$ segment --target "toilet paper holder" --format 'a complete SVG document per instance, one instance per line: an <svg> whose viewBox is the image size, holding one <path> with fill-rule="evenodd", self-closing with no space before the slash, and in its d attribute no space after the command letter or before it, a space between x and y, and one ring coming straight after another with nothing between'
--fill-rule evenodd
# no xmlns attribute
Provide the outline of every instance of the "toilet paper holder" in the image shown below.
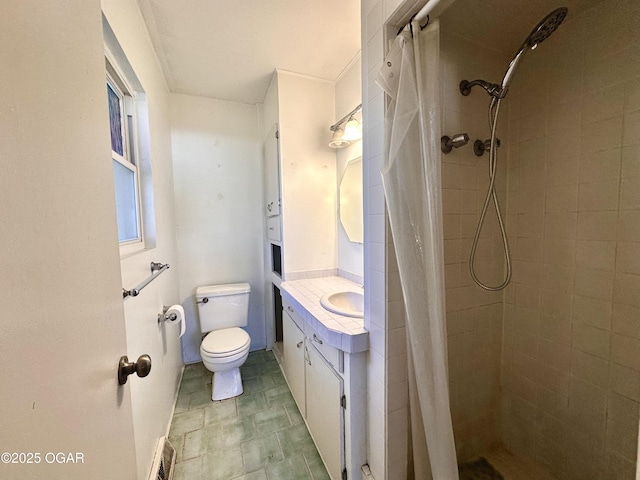
<svg viewBox="0 0 640 480"><path fill-rule="evenodd" d="M165 321L172 321L176 320L177 316L177 314L175 313L167 314L167 310L168 311L170 307L168 306L163 306L163 312L160 314L158 314L158 324Z"/></svg>

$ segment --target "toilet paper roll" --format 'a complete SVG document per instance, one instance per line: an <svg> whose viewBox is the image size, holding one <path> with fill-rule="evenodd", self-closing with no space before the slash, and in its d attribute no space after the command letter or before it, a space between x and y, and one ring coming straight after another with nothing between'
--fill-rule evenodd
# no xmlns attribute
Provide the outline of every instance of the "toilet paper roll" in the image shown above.
<svg viewBox="0 0 640 480"><path fill-rule="evenodd" d="M185 313L183 307L180 305L171 305L165 314L167 319L170 324L175 324L180 323L180 333L179 337L182 337L185 332Z"/></svg>

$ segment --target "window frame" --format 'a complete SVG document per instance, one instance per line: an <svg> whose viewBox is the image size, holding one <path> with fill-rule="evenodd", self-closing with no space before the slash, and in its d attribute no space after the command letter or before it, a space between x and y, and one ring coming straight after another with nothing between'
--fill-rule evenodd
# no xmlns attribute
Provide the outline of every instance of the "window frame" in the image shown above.
<svg viewBox="0 0 640 480"><path fill-rule="evenodd" d="M137 115L137 103L136 92L131 86L110 49L105 44L105 86L109 86L120 99L121 111L121 121L123 148L123 156L111 149L111 160L116 162L133 172L135 181L135 199L138 236L134 239L119 241L120 256L124 257L137 253L146 249L144 223L144 207L142 199L141 174L139 162L140 154Z"/></svg>

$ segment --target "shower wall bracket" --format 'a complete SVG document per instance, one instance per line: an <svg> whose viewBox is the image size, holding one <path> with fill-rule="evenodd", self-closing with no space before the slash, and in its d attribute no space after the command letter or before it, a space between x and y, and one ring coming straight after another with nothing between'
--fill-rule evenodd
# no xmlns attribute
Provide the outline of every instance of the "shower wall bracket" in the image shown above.
<svg viewBox="0 0 640 480"><path fill-rule="evenodd" d="M453 148L458 148L463 146L467 144L469 140L468 134L464 133L454 135L453 137L445 136L447 135L441 137L441 151L446 154L450 153Z"/></svg>
<svg viewBox="0 0 640 480"><path fill-rule="evenodd" d="M489 151L491 147L491 138L484 141L477 139L473 145L473 150L475 155L479 157L483 155L485 151ZM496 148L500 147L501 145L500 139L496 139Z"/></svg>

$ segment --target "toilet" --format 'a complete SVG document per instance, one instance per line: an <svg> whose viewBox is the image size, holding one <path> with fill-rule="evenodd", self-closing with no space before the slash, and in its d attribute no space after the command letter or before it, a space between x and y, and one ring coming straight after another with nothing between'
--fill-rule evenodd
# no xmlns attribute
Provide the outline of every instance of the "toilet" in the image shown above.
<svg viewBox="0 0 640 480"><path fill-rule="evenodd" d="M216 401L231 398L242 394L243 390L240 369L248 357L250 345L250 338L246 331L239 327L247 326L250 285L245 283L202 286L196 289L196 294L201 330L203 338L200 348L200 353L204 366L213 373L212 390L212 400Z"/></svg>

